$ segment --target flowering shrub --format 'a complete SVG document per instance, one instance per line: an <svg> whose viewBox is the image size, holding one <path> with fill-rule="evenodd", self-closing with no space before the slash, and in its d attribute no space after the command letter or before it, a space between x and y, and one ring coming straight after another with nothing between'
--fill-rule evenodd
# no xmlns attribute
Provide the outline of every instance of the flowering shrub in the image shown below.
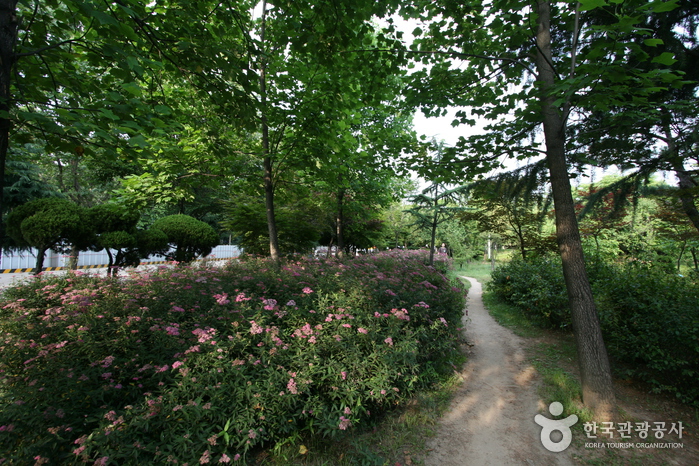
<svg viewBox="0 0 699 466"><path fill-rule="evenodd" d="M155 273L134 274L127 279L107 279L90 276L41 276L5 292L0 306L0 459L17 464L69 463L110 464L196 464L241 462L252 449L290 438L300 430L334 437L410 397L414 391L433 382L458 356L457 337L464 305L464 291L433 268L425 267L421 255L385 254L344 261L301 261L279 269L260 259L233 264L224 269L164 268Z"/></svg>

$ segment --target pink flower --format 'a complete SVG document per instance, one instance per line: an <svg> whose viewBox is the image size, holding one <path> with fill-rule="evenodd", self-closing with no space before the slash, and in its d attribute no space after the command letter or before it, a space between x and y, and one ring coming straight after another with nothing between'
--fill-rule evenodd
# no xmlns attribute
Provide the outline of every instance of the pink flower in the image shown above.
<svg viewBox="0 0 699 466"><path fill-rule="evenodd" d="M303 293L308 294L312 293L313 291L312 289L308 287L304 287L302 291Z"/></svg>
<svg viewBox="0 0 699 466"><path fill-rule="evenodd" d="M224 453L220 459L219 458L219 463L230 463L231 459Z"/></svg>
<svg viewBox="0 0 699 466"><path fill-rule="evenodd" d="M351 421L343 416L340 416L340 422L338 427L342 430L346 430L351 424Z"/></svg>
<svg viewBox="0 0 699 466"><path fill-rule="evenodd" d="M180 333L179 334L179 330L177 327L169 326L165 328L165 329L168 335L174 336L178 336Z"/></svg>
<svg viewBox="0 0 699 466"><path fill-rule="evenodd" d="M198 337L198 343L204 343L212 339L216 333L216 330L210 327L206 327L203 329L196 329L191 332Z"/></svg>
<svg viewBox="0 0 699 466"><path fill-rule="evenodd" d="M277 304L277 301L273 299L266 299L268 300L263 300L265 310L274 310Z"/></svg>
<svg viewBox="0 0 699 466"><path fill-rule="evenodd" d="M101 367L106 368L110 366L113 362L115 358L114 356L107 356L102 362L102 363Z"/></svg>
<svg viewBox="0 0 699 466"><path fill-rule="evenodd" d="M369 332L364 328L361 327L357 329L358 332L363 334L367 334Z"/></svg>
<svg viewBox="0 0 699 466"><path fill-rule="evenodd" d="M298 390L294 378L290 378L287 384L287 389L290 393L294 394L298 394Z"/></svg>
<svg viewBox="0 0 699 466"><path fill-rule="evenodd" d="M250 321L251 325L251 329L250 330L251 334L259 334L263 332L263 328L258 325L255 321Z"/></svg>
<svg viewBox="0 0 699 466"><path fill-rule="evenodd" d="M216 294L212 296L215 298L217 304L222 305L224 305L230 303L230 299L229 301L227 292L222 294Z"/></svg>
<svg viewBox="0 0 699 466"><path fill-rule="evenodd" d="M293 300L291 300L287 302L286 306L296 306L296 302Z"/></svg>
<svg viewBox="0 0 699 466"><path fill-rule="evenodd" d="M388 344L389 346L393 346L393 341L391 337L389 337L385 339L384 342Z"/></svg>
<svg viewBox="0 0 699 466"><path fill-rule="evenodd" d="M202 464L206 464L210 462L210 454L209 450L206 450L199 460L199 463Z"/></svg>
<svg viewBox="0 0 699 466"><path fill-rule="evenodd" d="M176 369L184 364L184 363L180 361L177 361L172 364L172 368L173 370Z"/></svg>
<svg viewBox="0 0 699 466"><path fill-rule="evenodd" d="M72 453L76 455L76 456L81 454L86 448L86 446L84 445L81 446L73 450Z"/></svg>

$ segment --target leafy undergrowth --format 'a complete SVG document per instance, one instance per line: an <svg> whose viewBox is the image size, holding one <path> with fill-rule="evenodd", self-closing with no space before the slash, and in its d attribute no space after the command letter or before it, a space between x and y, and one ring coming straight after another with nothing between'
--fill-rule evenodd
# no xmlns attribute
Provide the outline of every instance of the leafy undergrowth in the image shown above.
<svg viewBox="0 0 699 466"><path fill-rule="evenodd" d="M668 273L659 265L637 261L610 263L599 260L591 260L587 267L593 289L602 331L610 356L620 363L617 369L626 371L624 375L651 385L655 392L672 394L679 400L699 408L699 386L696 382L699 374L699 282L693 277L684 277ZM504 301L520 308L532 323L541 327L567 329L571 328L570 312L559 257L548 256L533 258L527 261L514 261L496 270L488 287Z"/></svg>
<svg viewBox="0 0 699 466"><path fill-rule="evenodd" d="M136 274L126 279L108 279L91 276L41 276L5 292L0 307L1 354L0 458L7 464L55 463L124 464L202 464L252 461L262 448L280 450L312 436L341 440L351 429L371 425L381 414L409 401L416 392L444 379L459 361L458 334L464 303L464 288L425 263L420 253L390 253L340 262L318 261L290 263L280 269L265 261L251 260L220 269L164 268L155 273Z"/></svg>
<svg viewBox="0 0 699 466"><path fill-rule="evenodd" d="M592 414L584 407L579 379L577 358L573 334L565 331L545 329L536 326L522 309L505 302L492 292L483 293L484 302L490 313L498 322L526 339L529 362L535 367L541 378L540 394L546 406L555 401L562 403L565 416L576 414L580 420L573 428L572 454L577 463L593 465L699 464L699 442L696 435L696 427L699 423L699 409L680 403L666 395L651 393L654 387L640 382L619 377L623 374L618 361L613 364L616 375L614 382L617 404L618 422L630 422L634 424L648 422L653 426L657 422L665 422L668 427L673 423L682 422L684 431L681 438L676 435L667 435L659 441L650 433L647 441L635 436L630 440L620 439L617 431L612 438L601 434L590 439L584 429L584 422L594 422ZM636 443L669 442L674 443L673 448L638 448ZM633 444L632 448L620 448L617 444Z"/></svg>

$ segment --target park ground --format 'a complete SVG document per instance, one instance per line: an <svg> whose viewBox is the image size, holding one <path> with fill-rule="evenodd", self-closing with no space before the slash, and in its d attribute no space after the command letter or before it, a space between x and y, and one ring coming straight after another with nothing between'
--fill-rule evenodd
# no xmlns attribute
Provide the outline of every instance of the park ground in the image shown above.
<svg viewBox="0 0 699 466"><path fill-rule="evenodd" d="M613 438L588 439L580 421L573 428L573 442L569 448L559 453L551 453L542 446L539 437L541 429L533 420L537 412L551 418L547 408L551 402L558 401L584 411L580 400L575 349L571 334L536 329L514 311L486 294L486 306L481 299L481 283L469 277L470 285L464 349L468 354L468 361L459 373L460 383L455 386L452 398L442 417L436 422L424 456L400 463L448 466L466 465L559 465L578 464L601 465L699 465L699 445L695 429L699 422L699 410L676 402L668 397L649 393L649 388L630 380L614 378L620 418L618 422L650 422L683 423L684 430L681 438L666 436L661 440L632 438L628 440ZM490 264L465 264L459 276L472 275L482 282L489 281ZM677 447L668 449L638 448L637 443L673 442ZM629 448L619 448L620 444L633 445Z"/></svg>
<svg viewBox="0 0 699 466"><path fill-rule="evenodd" d="M462 349L467 357L467 363L454 373L453 381L432 393L421 394L406 408L392 413L370 432L358 433L334 452L328 452L310 461L310 456L260 453L256 464L328 464L333 454L340 464L354 464L355 460L343 456L343 448L372 465L387 464L392 466L533 465L699 465L699 445L696 428L699 423L699 410L676 402L667 396L650 393L648 388L634 381L616 378L615 387L621 420L636 422L683 422L683 438L667 437L663 440L681 444L682 448L664 449L599 447L604 441L606 445L621 443L620 439L587 439L580 421L573 429L573 443L562 453L552 453L543 448L539 437L541 429L533 420L537 413L550 417L546 407L556 400L583 411L579 396L576 357L572 334L536 329L512 309L498 302L487 293L482 297L482 284L489 280L491 264L476 262L463 265L455 272L470 286ZM0 274L0 287L5 287L31 276L25 274ZM326 447L307 442L302 448L321 449Z"/></svg>

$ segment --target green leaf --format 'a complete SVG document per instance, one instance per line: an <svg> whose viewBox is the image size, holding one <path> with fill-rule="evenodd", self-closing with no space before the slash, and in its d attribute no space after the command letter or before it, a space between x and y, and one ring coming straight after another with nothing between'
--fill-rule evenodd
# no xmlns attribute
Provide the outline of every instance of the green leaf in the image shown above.
<svg viewBox="0 0 699 466"><path fill-rule="evenodd" d="M137 83L133 82L122 83L121 87L128 92L133 95L137 97L139 97L142 95L142 91L140 86Z"/></svg>
<svg viewBox="0 0 699 466"><path fill-rule="evenodd" d="M100 114L101 114L107 118L115 121L119 120L119 117L110 110L108 109L104 108L100 109Z"/></svg>
<svg viewBox="0 0 699 466"><path fill-rule="evenodd" d="M148 146L148 143L143 136L139 134L133 137L129 138L128 143L130 146L144 148Z"/></svg>
<svg viewBox="0 0 699 466"><path fill-rule="evenodd" d="M650 4L652 8L653 12L657 13L668 12L678 8L677 0L666 1L661 1L651 2Z"/></svg>
<svg viewBox="0 0 699 466"><path fill-rule="evenodd" d="M605 6L608 4L606 0L581 0L580 2L581 6L580 11L587 11L592 10L599 7Z"/></svg>
<svg viewBox="0 0 699 466"><path fill-rule="evenodd" d="M651 47L656 47L656 46L664 44L664 41L661 39L648 39L644 40L644 42L645 45Z"/></svg>
<svg viewBox="0 0 699 466"><path fill-rule="evenodd" d="M664 65L669 66L673 64L678 61L674 58L674 54L671 52L665 52L660 55L661 56L656 57L651 61L654 63L659 63Z"/></svg>

